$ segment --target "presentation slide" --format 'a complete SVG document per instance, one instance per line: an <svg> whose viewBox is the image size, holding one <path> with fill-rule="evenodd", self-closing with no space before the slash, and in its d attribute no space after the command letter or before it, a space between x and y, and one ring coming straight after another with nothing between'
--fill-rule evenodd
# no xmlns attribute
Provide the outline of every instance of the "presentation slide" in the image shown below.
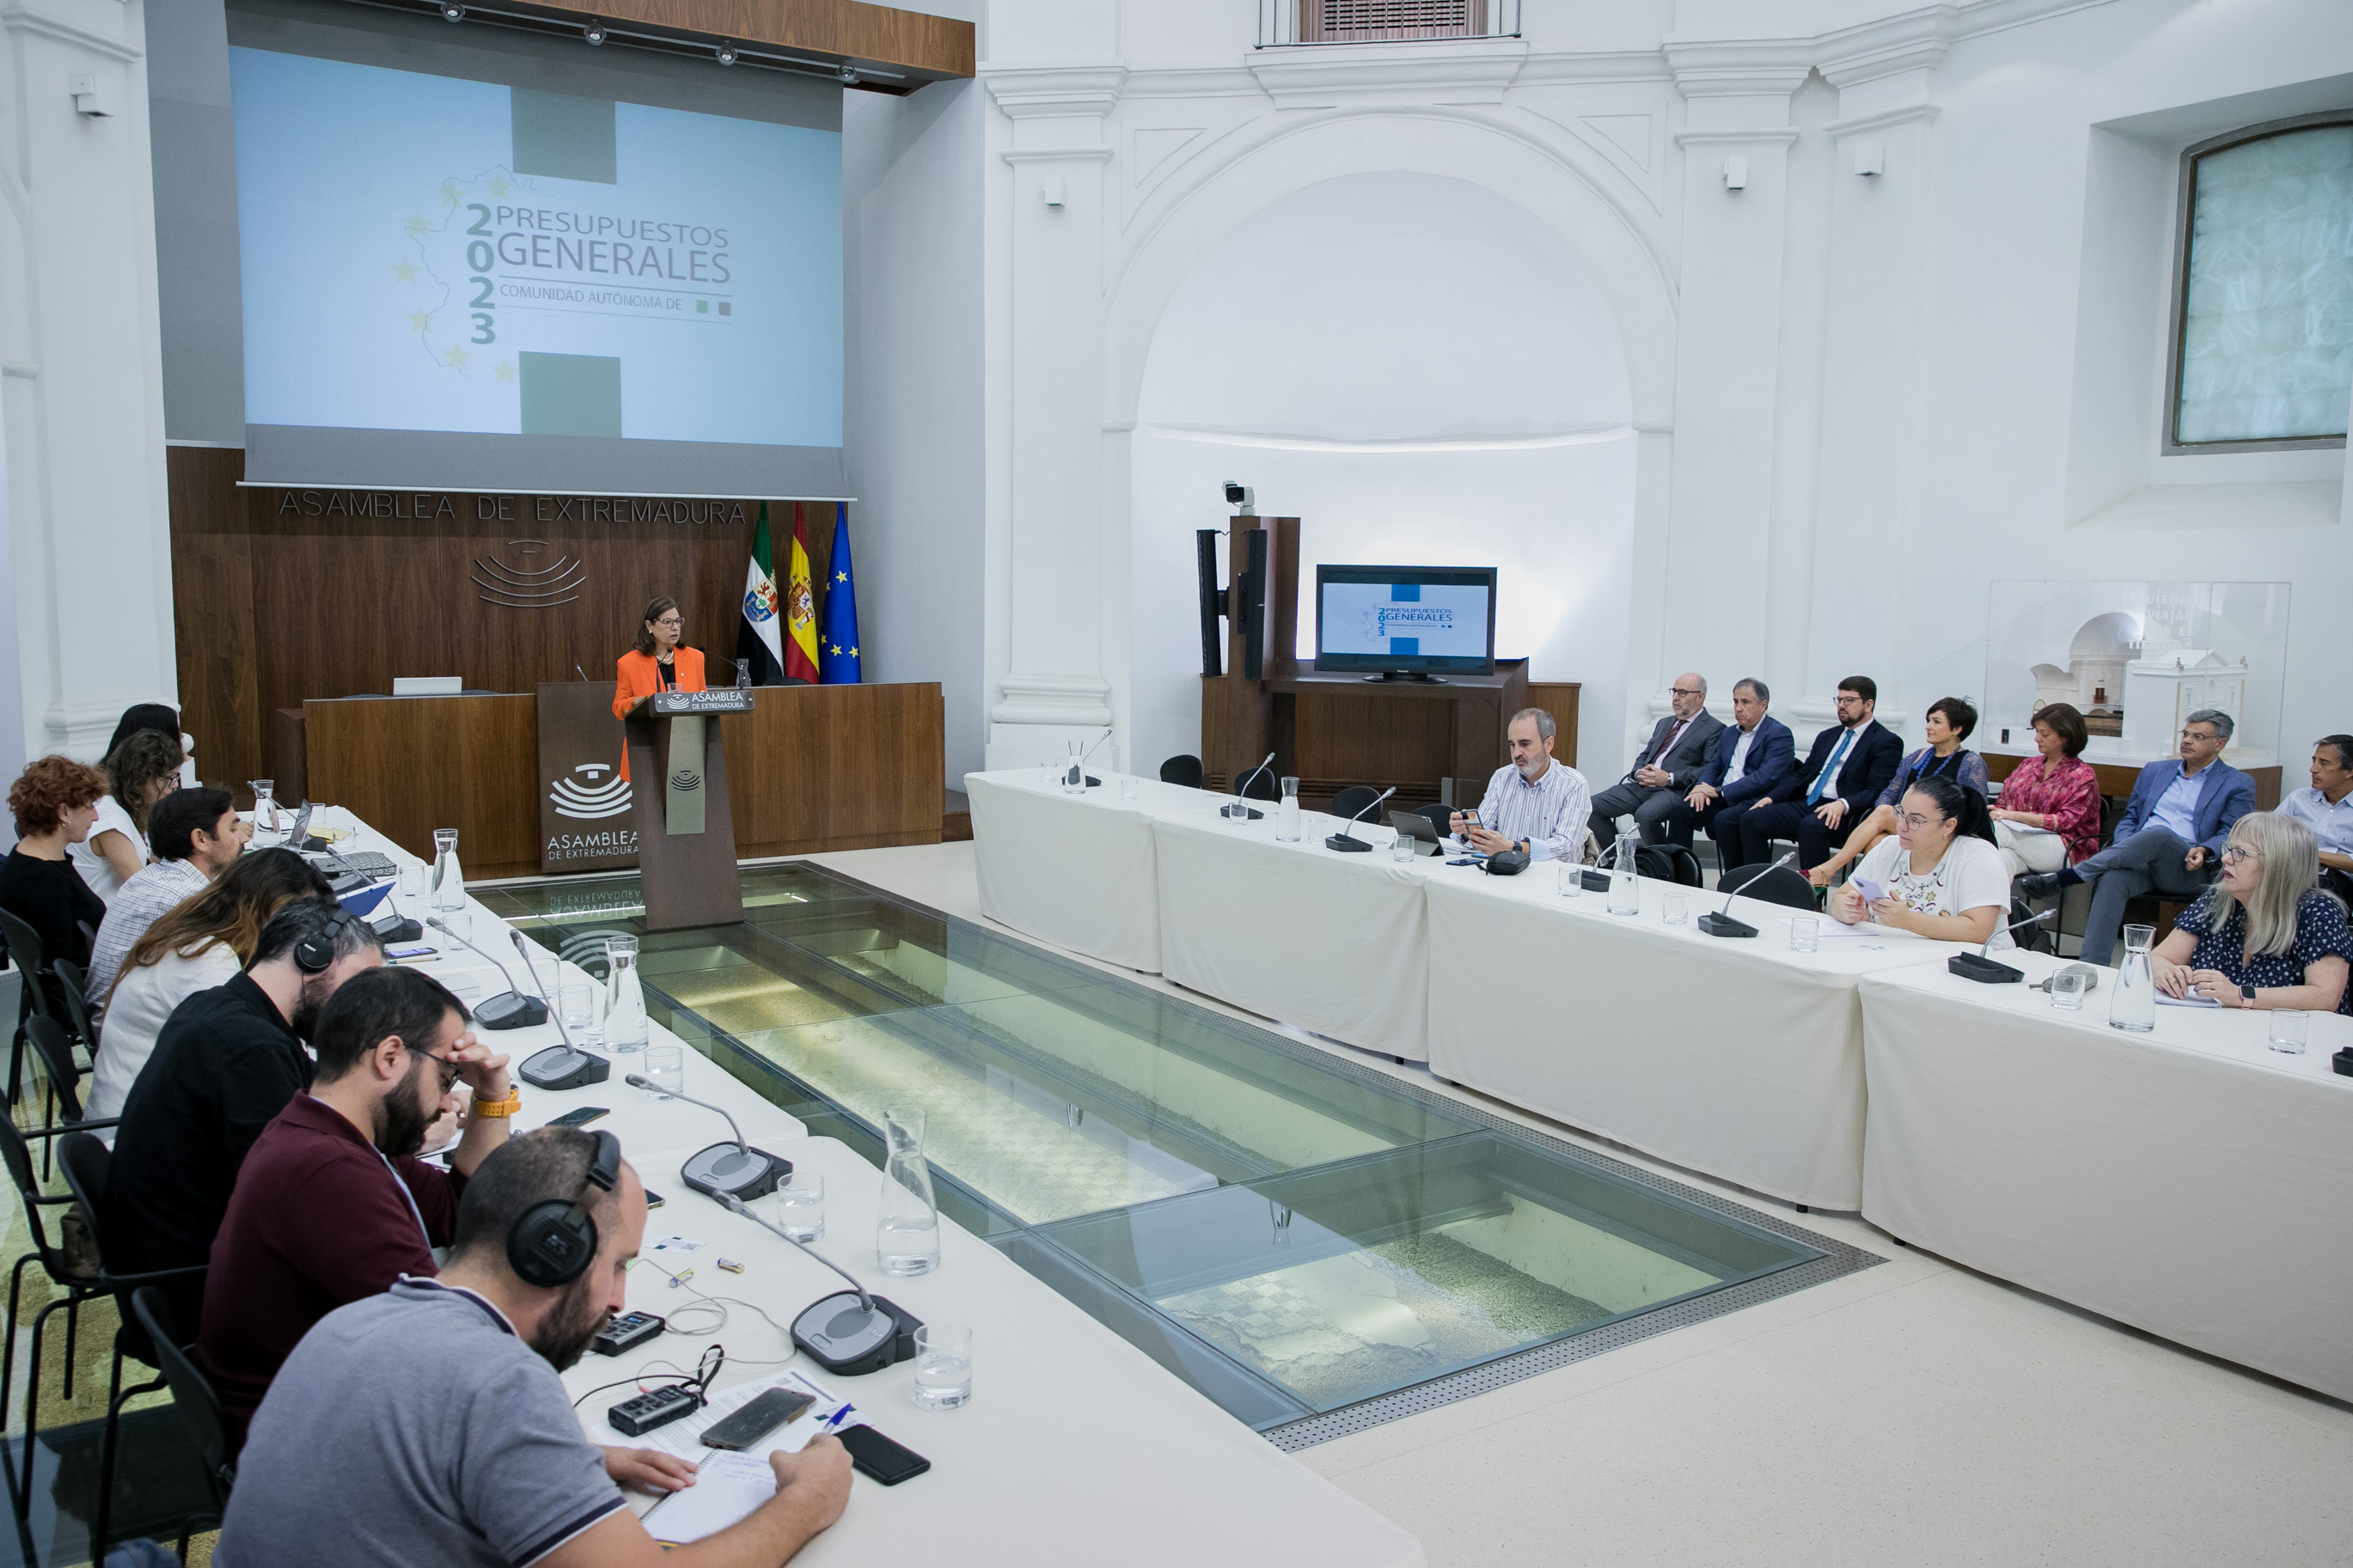
<svg viewBox="0 0 2353 1568"><path fill-rule="evenodd" d="M248 425L838 448L841 443L840 136L838 132L546 92L246 47L231 47L247 416Z"/></svg>
<svg viewBox="0 0 2353 1568"><path fill-rule="evenodd" d="M1404 655L1483 659L1487 652L1488 591L1483 586L1325 582L1320 623L1323 653L1339 655Z"/></svg>

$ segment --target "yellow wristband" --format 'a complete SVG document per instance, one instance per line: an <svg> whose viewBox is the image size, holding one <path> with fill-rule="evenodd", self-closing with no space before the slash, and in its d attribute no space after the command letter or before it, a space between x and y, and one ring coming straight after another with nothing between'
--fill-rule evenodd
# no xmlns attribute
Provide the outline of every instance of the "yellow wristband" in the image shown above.
<svg viewBox="0 0 2353 1568"><path fill-rule="evenodd" d="M477 1116L493 1118L510 1118L518 1111L522 1103L519 1090L512 1086L506 1097L499 1100L487 1100L478 1096L472 1103L471 1113Z"/></svg>

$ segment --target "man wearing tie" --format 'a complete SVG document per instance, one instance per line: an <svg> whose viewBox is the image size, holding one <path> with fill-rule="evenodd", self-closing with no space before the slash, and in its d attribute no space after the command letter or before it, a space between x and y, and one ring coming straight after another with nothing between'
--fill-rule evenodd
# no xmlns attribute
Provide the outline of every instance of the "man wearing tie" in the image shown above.
<svg viewBox="0 0 2353 1568"><path fill-rule="evenodd" d="M1654 844L1664 840L1671 814L1699 779L1712 743L1725 726L1704 710L1706 682L1697 672L1685 672L1671 687L1672 712L1659 720L1634 768L1617 783L1592 798L1591 823L1606 851L1614 837L1620 816L1633 814L1642 841Z"/></svg>
<svg viewBox="0 0 2353 1568"><path fill-rule="evenodd" d="M1668 839L1688 849L1694 826L1704 826L1723 854L1737 858L1738 823L1753 802L1768 796L1795 773L1794 739L1788 728L1768 716L1769 689L1759 679L1748 677L1733 688L1734 725L1719 731L1699 779L1669 816Z"/></svg>
<svg viewBox="0 0 2353 1568"><path fill-rule="evenodd" d="M1776 795L1785 790L1793 797L1761 796L1739 817L1737 853L1723 836L1716 838L1720 852L1732 857L1724 867L1770 861L1770 842L1777 838L1798 840L1799 868L1809 868L1831 856L1867 813L1902 763L1902 745L1894 734L1874 721L1876 683L1869 677L1852 677L1839 683L1835 702L1839 723L1820 732L1793 786L1778 786Z"/></svg>

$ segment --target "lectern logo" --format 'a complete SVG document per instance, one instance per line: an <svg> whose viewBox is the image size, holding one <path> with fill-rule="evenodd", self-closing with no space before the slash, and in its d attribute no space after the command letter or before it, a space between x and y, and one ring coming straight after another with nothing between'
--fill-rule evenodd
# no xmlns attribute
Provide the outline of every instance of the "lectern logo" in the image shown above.
<svg viewBox="0 0 2353 1568"><path fill-rule="evenodd" d="M672 773L669 780L670 786L680 791L690 792L700 789L703 782L702 774L692 768L685 768Z"/></svg>
<svg viewBox="0 0 2353 1568"><path fill-rule="evenodd" d="M555 780L549 795L558 816L577 820L595 820L622 815L632 809L631 785L619 778L612 763L590 763L578 765L570 773Z"/></svg>

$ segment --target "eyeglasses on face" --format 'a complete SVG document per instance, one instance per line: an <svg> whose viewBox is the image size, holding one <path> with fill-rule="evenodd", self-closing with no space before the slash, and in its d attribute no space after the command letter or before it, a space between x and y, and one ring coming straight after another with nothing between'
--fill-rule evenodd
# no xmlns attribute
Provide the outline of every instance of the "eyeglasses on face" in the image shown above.
<svg viewBox="0 0 2353 1568"><path fill-rule="evenodd" d="M663 616L652 623L659 626L682 626L682 617L674 614Z"/></svg>
<svg viewBox="0 0 2353 1568"><path fill-rule="evenodd" d="M2224 848L2221 858L2225 862L2237 863L2251 860L2260 860L2262 857L2260 851L2242 845L2231 844Z"/></svg>
<svg viewBox="0 0 2353 1568"><path fill-rule="evenodd" d="M1672 687L1671 695L1677 697L1704 695L1704 691L1694 689L1687 689L1680 687Z"/></svg>
<svg viewBox="0 0 2353 1568"><path fill-rule="evenodd" d="M1944 818L1916 814L1902 814L1895 818L1899 825L1915 832L1926 830L1942 822Z"/></svg>

